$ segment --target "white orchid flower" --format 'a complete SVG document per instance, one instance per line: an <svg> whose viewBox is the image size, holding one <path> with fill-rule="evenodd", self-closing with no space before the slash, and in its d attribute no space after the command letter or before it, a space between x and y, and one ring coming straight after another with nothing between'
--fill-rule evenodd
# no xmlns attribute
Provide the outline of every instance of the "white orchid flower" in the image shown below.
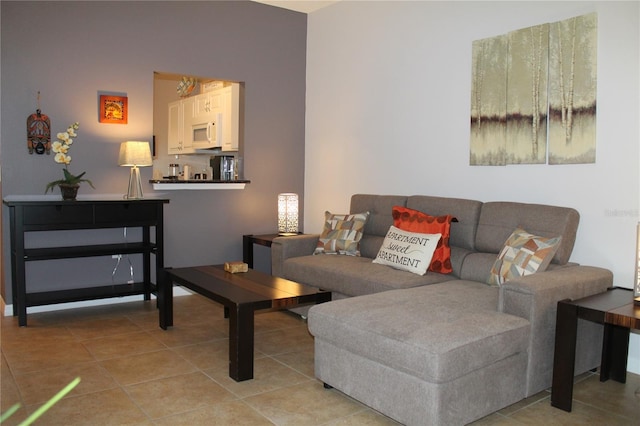
<svg viewBox="0 0 640 426"><path fill-rule="evenodd" d="M55 141L57 142L53 142L52 147L53 152L56 153L61 153L66 154L68 151L69 147L59 141Z"/></svg>
<svg viewBox="0 0 640 426"><path fill-rule="evenodd" d="M69 156L64 153L60 152L55 155L54 160L57 163L65 164L66 165L70 164L71 160L71 156Z"/></svg>

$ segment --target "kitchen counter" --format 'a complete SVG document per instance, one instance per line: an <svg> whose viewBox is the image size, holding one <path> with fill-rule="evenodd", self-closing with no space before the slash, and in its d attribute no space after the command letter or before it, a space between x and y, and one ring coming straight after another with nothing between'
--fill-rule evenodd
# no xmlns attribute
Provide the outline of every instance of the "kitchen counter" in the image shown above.
<svg viewBox="0 0 640 426"><path fill-rule="evenodd" d="M152 183L154 190L203 190L226 189L244 189L246 184L251 182L248 180L198 180L192 179L188 180L166 179L162 179L160 180L151 180L148 182Z"/></svg>

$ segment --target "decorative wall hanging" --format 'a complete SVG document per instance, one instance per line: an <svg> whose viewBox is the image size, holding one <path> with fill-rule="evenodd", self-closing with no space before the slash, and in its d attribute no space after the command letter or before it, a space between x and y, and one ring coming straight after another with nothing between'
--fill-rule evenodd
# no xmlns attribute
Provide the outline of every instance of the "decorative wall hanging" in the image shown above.
<svg viewBox="0 0 640 426"><path fill-rule="evenodd" d="M551 24L550 39L550 76L549 109L550 120L549 127L549 164L564 164L595 163L596 149L596 93L597 71L597 15L594 13Z"/></svg>
<svg viewBox="0 0 640 426"><path fill-rule="evenodd" d="M506 128L506 116L507 62L503 60L508 52L508 42L506 36L500 36L472 42L473 64L471 102L471 124L470 165L505 165Z"/></svg>
<svg viewBox="0 0 640 426"><path fill-rule="evenodd" d="M51 148L51 126L49 117L46 115L41 113L40 104L40 93L38 90L37 104L37 108L35 113L28 116L27 121L27 143L29 154L35 153L40 155L45 153L49 155Z"/></svg>
<svg viewBox="0 0 640 426"><path fill-rule="evenodd" d="M470 165L543 164L595 163L595 143L597 15L593 13L563 21L514 31L508 34L472 42L472 77L470 130Z"/></svg>
<svg viewBox="0 0 640 426"><path fill-rule="evenodd" d="M124 96L104 95L99 95L99 122L102 123L123 124L127 124L128 120L128 98Z"/></svg>

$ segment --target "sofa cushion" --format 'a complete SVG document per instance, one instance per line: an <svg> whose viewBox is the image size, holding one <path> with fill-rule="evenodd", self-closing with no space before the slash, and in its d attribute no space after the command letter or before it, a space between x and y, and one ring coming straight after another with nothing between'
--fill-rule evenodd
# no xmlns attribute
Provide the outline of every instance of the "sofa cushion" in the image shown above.
<svg viewBox="0 0 640 426"><path fill-rule="evenodd" d="M308 327L312 335L344 349L432 383L444 383L490 365L527 350L530 325L525 319L496 311L498 288L475 282L457 280L449 282L334 301L312 307L309 311Z"/></svg>
<svg viewBox="0 0 640 426"><path fill-rule="evenodd" d="M405 206L407 196L388 195L353 194L351 199L349 212L354 213L368 211L370 214L364 229L364 234L360 246L361 255L372 259L376 257L383 240L390 226L394 224L391 214L392 207L396 205Z"/></svg>
<svg viewBox="0 0 640 426"><path fill-rule="evenodd" d="M360 256L359 243L362 237L365 224L369 215L369 212L345 215L343 214L333 214L326 210L324 227L322 233L319 238L314 254L344 254L354 256Z"/></svg>
<svg viewBox="0 0 640 426"><path fill-rule="evenodd" d="M522 229L518 228L511 235L507 240L491 269L491 273L487 282L492 285L500 285L512 278L533 274L538 271L542 272L546 270L560 243L562 237L547 238L536 236L529 233Z"/></svg>
<svg viewBox="0 0 640 426"><path fill-rule="evenodd" d="M451 275L447 275L429 272L422 276L399 270L383 265L373 263L371 258L348 256L319 256L307 255L288 259L284 262L282 277L316 287L350 296L357 296L389 290L422 286L454 279Z"/></svg>
<svg viewBox="0 0 640 426"><path fill-rule="evenodd" d="M428 213L429 215L436 216L451 215L457 218L457 222L451 223L450 234L450 246L455 246L470 250L475 250L475 240L478 221L483 203L479 201L464 199L418 195L407 197L406 207ZM500 242L504 242L505 238Z"/></svg>
<svg viewBox="0 0 640 426"><path fill-rule="evenodd" d="M400 206L394 206L392 210L392 214L394 221L394 226L402 230L427 234L433 234L440 233L442 236L434 253L429 268L430 271L442 273L452 273L451 258L451 251L449 243L450 233L450 227L452 220L457 220L450 215L432 216L420 211Z"/></svg>
<svg viewBox="0 0 640 426"><path fill-rule="evenodd" d="M509 202L488 202L483 204L479 220L475 244L477 251L498 254L503 247L504 243L515 229L519 227L535 235L546 237L552 237L561 236L562 240L552 260L556 264L563 265L568 262L574 245L579 221L579 215L577 211L571 208L560 207L544 205ZM452 240L453 238L453 225L452 227Z"/></svg>
<svg viewBox="0 0 640 426"><path fill-rule="evenodd" d="M430 234L410 232L399 229L394 226L391 226L377 255L373 262L420 275L424 275L429 267L434 253L439 244L442 239L442 234Z"/></svg>

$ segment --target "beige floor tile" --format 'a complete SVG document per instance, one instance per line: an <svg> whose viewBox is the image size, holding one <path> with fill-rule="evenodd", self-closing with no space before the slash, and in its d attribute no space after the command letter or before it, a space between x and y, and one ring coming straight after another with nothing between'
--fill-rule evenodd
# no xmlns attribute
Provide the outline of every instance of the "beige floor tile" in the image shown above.
<svg viewBox="0 0 640 426"><path fill-rule="evenodd" d="M314 365L314 354L313 349L305 349L305 350L274 355L273 358L283 363L310 378L315 378Z"/></svg>
<svg viewBox="0 0 640 426"><path fill-rule="evenodd" d="M169 350L162 350L160 351L101 361L101 365L107 370L112 377L122 385L127 385L189 373L195 371L195 367L177 354Z"/></svg>
<svg viewBox="0 0 640 426"><path fill-rule="evenodd" d="M3 354L1 354L0 359L0 412L3 413L17 403L23 403L16 383Z"/></svg>
<svg viewBox="0 0 640 426"><path fill-rule="evenodd" d="M145 425L150 424L147 417L134 403L121 388L117 388L60 400L38 420L38 424L50 426L99 425L103 426L138 425ZM38 406L29 406L30 413L34 411Z"/></svg>
<svg viewBox="0 0 640 426"><path fill-rule="evenodd" d="M58 343L36 344L29 344L20 350L14 350L6 351L3 349L7 362L10 366L14 374L18 374L59 368L70 367L81 363L85 363L94 361L92 356L80 342L56 342Z"/></svg>
<svg viewBox="0 0 640 426"><path fill-rule="evenodd" d="M526 425L539 425L543 424L547 426L560 425L586 425L629 426L633 424L629 419L620 416L589 405L586 405L576 401L573 402L572 411L569 413L551 406L548 401L544 400L513 413L509 418Z"/></svg>
<svg viewBox="0 0 640 426"><path fill-rule="evenodd" d="M148 332L141 331L139 332L113 335L105 337L85 340L82 343L98 361L111 358L120 357L166 349L166 346L155 338L151 336Z"/></svg>
<svg viewBox="0 0 640 426"><path fill-rule="evenodd" d="M236 399L236 397L201 372L193 373L166 378L129 386L125 388L133 400L153 419L186 412L213 404Z"/></svg>
<svg viewBox="0 0 640 426"><path fill-rule="evenodd" d="M0 340L0 345L5 352L10 352L14 350L23 351L25 347L36 345L61 344L68 342L74 342L77 340L65 326L38 325L32 324L26 327L19 327L17 323L7 326L3 326L1 330L2 332Z"/></svg>
<svg viewBox="0 0 640 426"><path fill-rule="evenodd" d="M73 335L80 340L94 339L95 338L142 331L139 327L126 317L119 316L114 318L105 318L85 320L78 320L67 325L67 326Z"/></svg>
<svg viewBox="0 0 640 426"><path fill-rule="evenodd" d="M228 372L229 364L229 343L228 339L218 340L181 347L171 349L172 350L201 370L223 370Z"/></svg>
<svg viewBox="0 0 640 426"><path fill-rule="evenodd" d="M25 405L41 404L47 401L77 377L81 378L80 382L66 397L70 397L114 388L119 386L108 373L96 362L71 366L60 369L48 370L45 375L41 372L30 373L16 376L15 380L24 401Z"/></svg>
<svg viewBox="0 0 640 426"><path fill-rule="evenodd" d="M274 423L280 426L299 425L321 425L333 420L355 414L363 410L363 405L345 397L335 390L326 390L318 381L310 381L301 384L249 397L243 400Z"/></svg>
<svg viewBox="0 0 640 426"><path fill-rule="evenodd" d="M640 376L628 373L626 385L612 380L600 383L598 375L594 375L574 386L574 391L573 395L574 401L578 401L588 405L595 406L607 412L614 413L632 419L637 419L640 425Z"/></svg>
<svg viewBox="0 0 640 426"><path fill-rule="evenodd" d="M355 414L340 418L329 422L326 426L390 426L399 425L401 424L389 418L370 409L366 409Z"/></svg>
<svg viewBox="0 0 640 426"><path fill-rule="evenodd" d="M228 335L228 322L224 320L214 320L207 324L176 324L166 330L158 328L153 330L149 330L149 333L168 347L175 347L196 344L214 340L225 339Z"/></svg>
<svg viewBox="0 0 640 426"><path fill-rule="evenodd" d="M283 329L257 334L255 335L254 344L256 350L271 356L291 352L299 352L313 348L313 339L306 327L295 327L291 328Z"/></svg>
<svg viewBox="0 0 640 426"><path fill-rule="evenodd" d="M286 366L271 358L260 358L255 360L254 365L254 379L238 382L228 376L228 369L207 370L204 372L231 392L241 398L266 392L294 385L312 380L308 377Z"/></svg>
<svg viewBox="0 0 640 426"><path fill-rule="evenodd" d="M242 401L231 401L222 403L211 405L188 412L155 420L156 426L189 426L200 425L231 426L240 425L263 426L272 425L274 424Z"/></svg>
<svg viewBox="0 0 640 426"><path fill-rule="evenodd" d="M288 311L257 311L254 315L254 326L256 335L262 333L286 328L297 327L302 327L306 328L306 321L302 320L301 317Z"/></svg>
<svg viewBox="0 0 640 426"><path fill-rule="evenodd" d="M82 378L79 386L60 402L45 420L35 424L94 425L125 424L146 425L267 425L394 425L393 421L336 390L325 390L313 373L313 340L304 321L289 312L258 312L255 316L255 380L238 383L228 378L228 320L224 319L222 306L198 295L174 298L177 324L167 332L159 329L155 301L126 303L29 315L29 327L18 327L15 317L0 317L0 376L1 388L0 407L3 411L15 401L27 400L28 405L2 426L16 425L46 397L52 395L78 375ZM548 389L473 423L479 425L579 425L583 424L636 425L640 407L640 376L628 373L626 385L611 381L600 383L597 374L585 373L574 381L574 410L570 413L550 407ZM183 400L163 399L179 394ZM151 419L163 413L167 414L159 419Z"/></svg>

